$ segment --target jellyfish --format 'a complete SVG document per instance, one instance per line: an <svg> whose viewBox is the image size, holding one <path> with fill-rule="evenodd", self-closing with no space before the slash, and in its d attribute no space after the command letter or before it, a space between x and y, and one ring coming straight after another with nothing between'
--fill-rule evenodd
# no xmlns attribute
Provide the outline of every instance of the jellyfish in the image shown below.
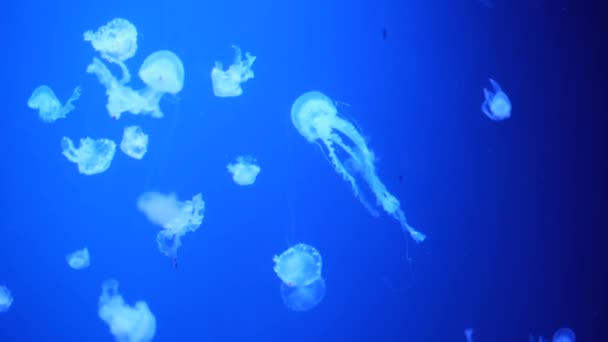
<svg viewBox="0 0 608 342"><path fill-rule="evenodd" d="M498 121L506 119L510 117L511 113L511 103L508 97L502 90L500 86L497 82L492 79L489 79L494 91L493 92L485 88L483 90L485 99L481 106L481 111L488 117L493 120Z"/></svg>
<svg viewBox="0 0 608 342"><path fill-rule="evenodd" d="M135 55L137 48L137 32L136 28L132 23L125 19L119 18L115 18L100 28L95 32L89 30L84 33L84 40L90 42L95 50L99 52L102 58L112 63L119 65L122 71L124 77L118 82L122 84L130 82L130 73L124 62Z"/></svg>
<svg viewBox="0 0 608 342"><path fill-rule="evenodd" d="M289 286L284 283L281 283L281 296L285 305L291 310L298 312L307 311L318 305L324 297L326 289L326 285L323 277L319 277L310 284L303 286Z"/></svg>
<svg viewBox="0 0 608 342"><path fill-rule="evenodd" d="M191 201L180 202L174 194L164 194L157 192L147 192L140 195L137 201L137 208L153 223L159 225L163 228L157 235L157 242L159 250L164 254L173 259L177 257L177 251L181 244L181 239L186 233L196 231L202 223L204 216L205 204L200 193L196 194Z"/></svg>
<svg viewBox="0 0 608 342"><path fill-rule="evenodd" d="M112 334L118 342L142 342L151 341L154 337L156 330L156 321L155 317L150 310L146 302L142 301L137 301L134 306L128 305L118 291L119 283L115 280L106 280L102 286L102 293L98 302L98 315L109 327Z"/></svg>
<svg viewBox="0 0 608 342"><path fill-rule="evenodd" d="M14 300L9 289L4 285L0 285L0 312L4 312L8 311Z"/></svg>
<svg viewBox="0 0 608 342"><path fill-rule="evenodd" d="M324 145L335 169L351 186L354 194L373 215L374 212L364 198L361 192L355 176L359 175L364 179L376 197L377 204L383 208L385 212L400 222L402 229L406 232L417 242L423 241L426 236L409 225L397 199L387 189L377 175L374 164L374 154L368 147L362 135L352 123L340 116L331 100L321 92L311 91L300 96L294 103L291 110L291 118L293 124L300 134L310 142ZM338 155L341 151L346 155L346 159Z"/></svg>
<svg viewBox="0 0 608 342"><path fill-rule="evenodd" d="M39 116L42 121L49 122L53 122L61 118L65 118L67 114L75 108L72 102L78 100L81 94L81 89L78 85L73 91L71 97L67 100L66 104L62 106L51 88L45 85L41 85L36 88L28 100L28 107L39 111Z"/></svg>
<svg viewBox="0 0 608 342"><path fill-rule="evenodd" d="M235 164L227 164L227 170L233 174L233 180L236 184L243 185L250 185L254 183L258 174L261 170L259 166L255 164L255 160L253 158L240 156Z"/></svg>
<svg viewBox="0 0 608 342"><path fill-rule="evenodd" d="M554 333L552 341L555 342L576 342L576 337L574 331L569 328L560 328Z"/></svg>
<svg viewBox="0 0 608 342"><path fill-rule="evenodd" d="M133 158L137 159L141 159L147 151L148 135L144 133L140 127L136 126L129 126L124 128L123 137L120 147L123 152L127 155Z"/></svg>
<svg viewBox="0 0 608 342"><path fill-rule="evenodd" d="M466 342L473 342L473 330L472 328L468 328L464 330L464 334L466 339Z"/></svg>
<svg viewBox="0 0 608 342"><path fill-rule="evenodd" d="M94 140L88 137L80 140L80 147L76 149L71 139L66 137L62 137L61 144L63 155L70 161L78 164L78 169L81 174L90 175L102 173L107 170L110 166L116 150L116 144L111 140L105 138Z"/></svg>
<svg viewBox="0 0 608 342"><path fill-rule="evenodd" d="M216 62L211 72L212 81L214 94L219 97L233 97L240 96L243 91L240 84L254 77L254 73L251 69L256 57L247 52L245 61L242 60L242 54L240 48L234 44L233 47L235 51L235 58L233 64L224 72L222 62Z"/></svg>
<svg viewBox="0 0 608 342"><path fill-rule="evenodd" d="M288 249L280 255L275 255L273 259L275 263L274 271L281 280L289 287L296 286L296 287L309 285L321 277L322 265L322 258L319 252L313 247L304 243L300 243Z"/></svg>
<svg viewBox="0 0 608 342"><path fill-rule="evenodd" d="M90 267L90 257L88 249L86 247L75 251L66 255L66 260L72 269L79 270Z"/></svg>

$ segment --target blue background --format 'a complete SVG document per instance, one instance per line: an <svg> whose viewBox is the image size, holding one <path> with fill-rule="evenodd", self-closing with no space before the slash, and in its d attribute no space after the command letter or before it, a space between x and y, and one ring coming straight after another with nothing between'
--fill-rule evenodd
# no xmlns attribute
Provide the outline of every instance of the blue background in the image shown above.
<svg viewBox="0 0 608 342"><path fill-rule="evenodd" d="M10 311L0 314L0 341L112 341L108 328L96 313L103 280L115 277L127 302L145 300L158 320L155 341L440 341L464 341L463 329L473 327L477 341L526 341L529 334L549 336L562 325L573 328L581 341L600 341L607 318L606 239L608 195L606 82L607 36L599 6L581 1L420 1L110 1L8 1L0 14L2 34L1 72L0 283L9 286L15 299ZM385 215L373 218L352 195L351 189L324 159L318 148L301 137L289 121L290 106L301 93L316 89L343 103L338 108L361 127L377 157L378 174L399 201L410 223L428 235L428 240L418 246L405 240L396 221ZM126 114L116 123L107 115L105 89L85 69L96 53L81 33L100 27L117 16L130 20L139 30L137 55L126 62L139 88L136 70L148 54L161 49L173 50L186 67L185 87L178 97L161 101L165 117L159 120ZM156 227L135 209L137 196L148 189L176 193L184 200L201 191L208 207L201 229L184 237L177 271L155 246ZM271 257L299 241L314 245L323 255L327 295L319 307L304 313L292 313L282 303ZM149 153L139 162L118 151L110 169L100 175L84 176L60 154L61 136L120 139L124 126L138 123L150 136ZM255 78L245 83L242 97L217 99L212 92L210 71L216 59L227 65L233 58L232 43L256 56ZM48 125L25 105L31 93L40 83L49 85L63 103L77 84L84 92L67 118ZM511 98L514 115L505 122L490 121L479 109L489 77L496 79ZM241 154L256 156L262 170L254 186L236 186L224 167ZM91 253L92 267L79 273L68 268L64 255L86 245Z"/></svg>

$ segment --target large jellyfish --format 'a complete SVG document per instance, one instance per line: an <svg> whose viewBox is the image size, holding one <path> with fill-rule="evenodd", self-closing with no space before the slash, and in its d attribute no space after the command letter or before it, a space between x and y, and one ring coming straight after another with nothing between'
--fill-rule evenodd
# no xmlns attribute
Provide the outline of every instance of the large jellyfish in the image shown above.
<svg viewBox="0 0 608 342"><path fill-rule="evenodd" d="M322 271L322 258L319 252L313 247L304 243L300 243L283 252L281 255L275 255L273 259L275 263L274 270L280 279L288 286L305 286L312 283L321 277Z"/></svg>
<svg viewBox="0 0 608 342"><path fill-rule="evenodd" d="M554 333L552 341L555 342L576 342L576 337L574 331L569 328L560 328Z"/></svg>
<svg viewBox="0 0 608 342"><path fill-rule="evenodd" d="M212 81L214 94L219 97L233 97L240 96L243 91L240 84L254 77L254 73L251 69L256 57L247 52L245 55L247 60L242 61L242 54L240 48L235 45L231 46L235 49L235 58L233 64L224 72L222 62L216 62L211 72Z"/></svg>
<svg viewBox="0 0 608 342"><path fill-rule="evenodd" d="M102 286L102 293L99 299L98 306L98 314L101 319L106 322L117 341L122 342L142 342L151 341L154 337L156 330L156 320L145 301L137 301L134 306L127 305L118 291L119 283L115 280L106 280Z"/></svg>
<svg viewBox="0 0 608 342"><path fill-rule="evenodd" d="M284 283L281 283L281 295L284 303L290 310L298 312L310 310L319 304L324 298L326 287L323 277L320 277L308 285L302 286L289 286Z"/></svg>
<svg viewBox="0 0 608 342"><path fill-rule="evenodd" d="M9 289L5 286L4 285L0 285L0 312L4 312L8 311L14 300Z"/></svg>
<svg viewBox="0 0 608 342"><path fill-rule="evenodd" d="M144 213L151 222L161 226L163 229L157 234L157 242L160 251L169 257L176 258L178 249L181 245L181 237L187 233L196 231L203 221L205 208L205 204L200 193L195 195L191 201L180 202L174 194L164 194L156 192L147 192L138 197L137 204L139 210Z"/></svg>
<svg viewBox="0 0 608 342"><path fill-rule="evenodd" d="M497 82L492 79L488 79L493 88L493 92L485 88L483 90L485 99L481 106L482 112L491 119L497 121L506 119L511 116L511 103L507 95L502 90L500 86Z"/></svg>
<svg viewBox="0 0 608 342"><path fill-rule="evenodd" d="M90 175L102 173L107 170L110 166L116 151L116 144L111 140L102 138L100 139L94 140L88 137L80 140L80 148L75 148L71 138L63 137L61 141L62 152L66 158L70 161L78 164L78 169L81 174Z"/></svg>
<svg viewBox="0 0 608 342"><path fill-rule="evenodd" d="M61 118L65 118L67 114L75 108L72 102L78 100L81 94L81 90L80 85L73 90L71 97L67 100L66 104L62 106L58 99L50 87L42 85L36 88L28 100L28 107L35 110L38 110L40 119L46 122L53 122Z"/></svg>
<svg viewBox="0 0 608 342"><path fill-rule="evenodd" d="M71 268L78 270L84 269L90 267L90 257L88 249L86 247L75 251L66 255L66 260Z"/></svg>
<svg viewBox="0 0 608 342"><path fill-rule="evenodd" d="M136 126L129 126L125 127L120 147L123 152L127 155L133 158L137 159L141 159L147 151L147 147L149 136L144 133L140 127Z"/></svg>
<svg viewBox="0 0 608 342"><path fill-rule="evenodd" d="M255 164L254 158L239 156L235 164L228 164L227 169L233 176L233 181L240 185L250 185L254 183L258 174L262 170L259 166Z"/></svg>
<svg viewBox="0 0 608 342"><path fill-rule="evenodd" d="M310 142L324 145L335 169L344 179L350 183L355 196L368 208L367 202L363 198L355 177L358 173L365 180L376 197L377 202L387 213L400 222L402 228L417 242L423 241L427 237L409 225L397 199L389 192L376 174L374 163L374 154L367 146L363 137L353 124L340 116L331 100L321 92L311 91L300 96L294 103L291 110L291 118L293 124L300 134ZM338 155L340 150L348 156L345 161Z"/></svg>

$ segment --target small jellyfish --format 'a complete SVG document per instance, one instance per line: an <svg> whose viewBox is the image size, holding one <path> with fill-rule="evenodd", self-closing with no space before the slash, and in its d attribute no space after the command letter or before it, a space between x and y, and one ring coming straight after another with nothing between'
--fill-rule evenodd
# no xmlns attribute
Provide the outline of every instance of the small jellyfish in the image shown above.
<svg viewBox="0 0 608 342"><path fill-rule="evenodd" d="M121 150L127 155L133 158L137 159L141 159L147 151L147 147L149 136L144 133L140 127L136 126L129 126L125 128L123 134L123 138L120 145Z"/></svg>
<svg viewBox="0 0 608 342"><path fill-rule="evenodd" d="M290 310L298 312L307 311L318 305L324 297L326 290L326 285L323 277L316 278L316 280L309 284L304 286L289 286L284 283L281 283L281 295L284 303Z"/></svg>
<svg viewBox="0 0 608 342"><path fill-rule="evenodd" d="M312 283L321 277L322 271L322 258L319 252L313 247L304 243L300 243L288 249L280 255L274 256L273 260L275 264L274 270L278 277L289 287L295 286L297 287L306 286Z"/></svg>
<svg viewBox="0 0 608 342"><path fill-rule="evenodd" d="M98 302L98 314L101 319L106 322L117 341L124 342L144 342L151 341L154 337L156 330L156 321L155 317L150 310L146 302L142 301L137 301L134 306L127 305L118 291L119 283L115 280L106 280L102 286L102 293Z"/></svg>
<svg viewBox="0 0 608 342"><path fill-rule="evenodd" d="M72 102L78 100L81 94L81 89L79 86L74 89L71 97L67 100L66 104L62 106L51 88L45 85L41 85L36 88L28 100L28 107L35 110L38 110L40 119L46 122L53 122L61 118L65 118L67 114L75 108Z"/></svg>
<svg viewBox="0 0 608 342"><path fill-rule="evenodd" d="M468 328L464 330L464 334L466 339L466 342L473 342L473 330L472 328Z"/></svg>
<svg viewBox="0 0 608 342"><path fill-rule="evenodd" d="M511 116L511 103L508 97L502 90L500 86L497 82L492 79L489 79L494 91L493 92L485 88L483 90L485 99L481 106L481 111L488 117L493 120L498 121L506 119Z"/></svg>
<svg viewBox="0 0 608 342"><path fill-rule="evenodd" d="M569 328L560 328L554 333L552 341L555 342L576 342L576 337L574 331Z"/></svg>
<svg viewBox="0 0 608 342"><path fill-rule="evenodd" d="M90 257L89 252L87 248L84 248L73 252L66 255L66 261L70 267L76 270L79 270L90 267Z"/></svg>
<svg viewBox="0 0 608 342"><path fill-rule="evenodd" d="M112 140L106 139L100 139L94 140L88 137L80 140L80 147L76 149L71 139L64 136L61 141L62 152L65 157L70 161L78 164L78 169L81 174L90 175L102 173L107 170L110 166L116 151L116 145Z"/></svg>
<svg viewBox="0 0 608 342"><path fill-rule="evenodd" d="M234 45L232 46L235 50L235 58L233 64L224 72L222 62L216 62L211 72L212 81L214 94L219 97L233 97L240 96L243 91L240 84L254 77L254 73L251 69L256 57L247 52L245 61L242 60L242 56L240 48Z"/></svg>
<svg viewBox="0 0 608 342"><path fill-rule="evenodd" d="M377 176L374 163L375 159L374 154L368 147L362 135L352 123L340 116L336 108L330 99L319 91L311 91L300 96L294 103L291 110L291 118L293 124L300 134L310 142L325 146L329 157L335 169L351 186L354 194L373 215L375 212L363 197L355 176L359 176L363 178L376 197L377 202L387 213L400 222L402 229L408 233L416 242L421 242L427 237L409 225L397 199L388 191L382 181Z"/></svg>
<svg viewBox="0 0 608 342"><path fill-rule="evenodd" d="M0 312L4 312L8 311L14 300L9 289L5 286L4 285L0 285Z"/></svg>
<svg viewBox="0 0 608 342"><path fill-rule="evenodd" d="M235 164L228 164L227 169L233 176L233 180L236 184L243 185L250 185L254 183L258 174L262 170L259 166L255 164L255 160L250 157L245 157L239 156Z"/></svg>

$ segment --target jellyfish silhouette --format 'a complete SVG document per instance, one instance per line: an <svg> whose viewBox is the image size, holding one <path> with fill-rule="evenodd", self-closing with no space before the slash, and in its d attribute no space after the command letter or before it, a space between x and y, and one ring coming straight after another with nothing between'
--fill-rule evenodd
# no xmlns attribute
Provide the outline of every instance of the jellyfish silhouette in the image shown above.
<svg viewBox="0 0 608 342"><path fill-rule="evenodd" d="M9 289L4 285L0 285L0 312L4 312L8 311L14 300Z"/></svg>
<svg viewBox="0 0 608 342"><path fill-rule="evenodd" d="M239 156L235 164L228 164L227 169L233 176L233 180L236 184L243 185L252 185L255 181L257 176L261 170L259 166L255 164L254 158Z"/></svg>
<svg viewBox="0 0 608 342"><path fill-rule="evenodd" d="M111 140L105 138L94 140L88 137L80 140L80 148L75 148L71 138L63 137L61 141L62 152L65 157L70 161L78 164L78 169L81 174L90 175L102 173L109 168L115 154L116 144Z"/></svg>
<svg viewBox="0 0 608 342"><path fill-rule="evenodd" d="M481 110L486 116L495 121L498 121L506 119L510 117L512 108L511 103L507 95L502 90L500 86L497 82L492 79L488 79L493 88L493 92L485 88L483 90L485 99L481 106Z"/></svg>
<svg viewBox="0 0 608 342"><path fill-rule="evenodd" d="M233 97L240 96L243 91L240 84L250 79L255 77L251 68L256 58L249 53L245 54L247 60L242 61L242 54L240 48L235 45L231 46L235 49L235 58L233 64L224 72L222 63L216 61L215 65L212 69L211 74L214 94L219 97Z"/></svg>
<svg viewBox="0 0 608 342"><path fill-rule="evenodd" d="M72 269L79 270L87 268L90 266L90 256L89 252L87 248L84 248L73 252L66 255L66 260L68 264Z"/></svg>
<svg viewBox="0 0 608 342"><path fill-rule="evenodd" d="M75 108L72 102L78 100L81 94L81 89L79 86L74 89L71 97L67 100L66 104L62 106L58 99L50 87L42 85L36 88L28 100L28 107L35 110L38 110L40 119L46 122L53 122L61 118L65 118L67 114Z"/></svg>
<svg viewBox="0 0 608 342"><path fill-rule="evenodd" d="M387 213L400 222L402 228L417 242L423 241L427 237L409 225L397 199L389 192L377 175L374 164L374 154L368 147L362 135L352 123L341 117L331 100L325 95L317 91L311 91L300 96L294 103L291 110L291 118L293 124L300 134L310 142L324 145L335 169L351 186L354 194L370 212L374 213L365 200L355 177L360 174L376 197L377 203ZM346 159L339 157L339 150L347 155Z"/></svg>
<svg viewBox="0 0 608 342"><path fill-rule="evenodd" d="M275 264L274 270L277 275L287 286L291 287L295 286L297 287L309 285L321 277L322 269L322 258L319 252L313 247L303 243L299 243L283 252L282 254L274 256L273 260Z"/></svg>
<svg viewBox="0 0 608 342"><path fill-rule="evenodd" d="M560 328L554 333L552 341L555 342L576 342L576 337L574 331L569 328Z"/></svg>
<svg viewBox="0 0 608 342"><path fill-rule="evenodd" d="M289 286L284 283L281 283L281 296L285 305L291 310L296 312L307 311L315 307L323 300L326 290L326 286L324 278L319 276L316 280L309 284L304 286Z"/></svg>
<svg viewBox="0 0 608 342"><path fill-rule="evenodd" d="M123 134L123 138L120 145L121 150L127 155L135 159L140 159L144 156L147 151L147 147L149 136L144 133L140 127L136 126L129 126L125 128Z"/></svg>

